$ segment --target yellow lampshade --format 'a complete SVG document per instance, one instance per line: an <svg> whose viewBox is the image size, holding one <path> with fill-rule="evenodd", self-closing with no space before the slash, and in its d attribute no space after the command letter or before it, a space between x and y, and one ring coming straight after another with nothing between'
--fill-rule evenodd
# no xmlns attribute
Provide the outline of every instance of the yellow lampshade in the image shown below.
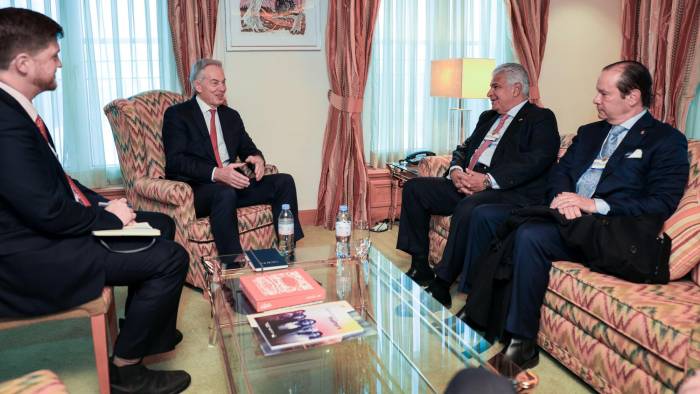
<svg viewBox="0 0 700 394"><path fill-rule="evenodd" d="M462 98L485 98L488 91L493 69L495 68L495 59L470 58L435 60L431 61L431 96Z"/></svg>

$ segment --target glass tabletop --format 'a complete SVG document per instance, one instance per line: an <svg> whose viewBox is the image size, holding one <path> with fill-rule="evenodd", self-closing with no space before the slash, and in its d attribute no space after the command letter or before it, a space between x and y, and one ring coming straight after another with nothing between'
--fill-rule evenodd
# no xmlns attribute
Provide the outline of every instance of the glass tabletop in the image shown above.
<svg viewBox="0 0 700 394"><path fill-rule="evenodd" d="M389 259L373 248L364 262L354 258L339 260L333 257L333 247L305 247L296 249L296 268L302 268L326 289L326 301L347 300L371 327L365 335L335 344L312 347L266 357L260 348L259 340L248 323L247 315L254 312L239 287L239 276L254 273L247 267L214 276L211 288L214 322L231 392L290 393L322 393L443 392L452 375L466 367L482 367L513 377L517 371L510 367L506 368L484 348L490 347L479 334L454 316L397 268Z"/></svg>

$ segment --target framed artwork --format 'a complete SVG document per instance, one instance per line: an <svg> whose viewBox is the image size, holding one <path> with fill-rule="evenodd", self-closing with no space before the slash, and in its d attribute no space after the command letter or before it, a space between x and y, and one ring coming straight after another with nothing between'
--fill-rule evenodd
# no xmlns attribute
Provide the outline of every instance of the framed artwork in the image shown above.
<svg viewBox="0 0 700 394"><path fill-rule="evenodd" d="M225 0L226 40L227 51L261 51L284 50L320 50L320 11L319 0Z"/></svg>

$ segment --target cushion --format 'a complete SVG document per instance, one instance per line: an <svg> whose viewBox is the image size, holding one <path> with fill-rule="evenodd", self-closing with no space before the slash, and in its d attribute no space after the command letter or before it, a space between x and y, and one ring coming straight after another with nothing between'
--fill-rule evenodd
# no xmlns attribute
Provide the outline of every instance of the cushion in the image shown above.
<svg viewBox="0 0 700 394"><path fill-rule="evenodd" d="M63 394L68 393L67 389L56 375L52 371L46 370L39 370L25 375L21 377L8 381L0 383L0 394Z"/></svg>
<svg viewBox="0 0 700 394"><path fill-rule="evenodd" d="M672 241L672 246L669 264L671 280L680 279L693 269L700 261L700 190L694 189L688 189L682 198L676 211L665 223L663 231L667 233Z"/></svg>

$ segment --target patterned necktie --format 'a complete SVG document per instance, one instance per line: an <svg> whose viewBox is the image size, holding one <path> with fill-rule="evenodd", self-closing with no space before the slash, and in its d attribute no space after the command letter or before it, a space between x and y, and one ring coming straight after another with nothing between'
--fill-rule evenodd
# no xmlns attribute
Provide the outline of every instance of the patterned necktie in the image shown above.
<svg viewBox="0 0 700 394"><path fill-rule="evenodd" d="M484 139L472 156L469 163L468 168L469 170L473 170L478 161L479 157L482 155L485 150L489 148L493 141L488 140ZM494 130L491 134L494 136L498 136L505 122L509 117L506 113L500 117L499 122Z"/></svg>
<svg viewBox="0 0 700 394"><path fill-rule="evenodd" d="M214 153L218 168L219 167L223 167L220 157L218 146L218 139L216 127L216 109L210 109L209 112L211 113L210 124L210 138Z"/></svg>
<svg viewBox="0 0 700 394"><path fill-rule="evenodd" d="M604 168L593 168L593 164L579 179L577 183L577 194L587 198L591 198L595 191L600 180ZM618 146L620 141L620 137L623 132L627 130L625 127L618 125L612 127L604 144L597 158L604 160L607 162Z"/></svg>
<svg viewBox="0 0 700 394"><path fill-rule="evenodd" d="M71 189L73 193L75 198L83 205L87 207L91 206L90 202L80 189L77 186L70 176L64 171L64 174ZM43 120L40 116L36 117L35 122L42 136L49 145L52 146L46 126Z"/></svg>

